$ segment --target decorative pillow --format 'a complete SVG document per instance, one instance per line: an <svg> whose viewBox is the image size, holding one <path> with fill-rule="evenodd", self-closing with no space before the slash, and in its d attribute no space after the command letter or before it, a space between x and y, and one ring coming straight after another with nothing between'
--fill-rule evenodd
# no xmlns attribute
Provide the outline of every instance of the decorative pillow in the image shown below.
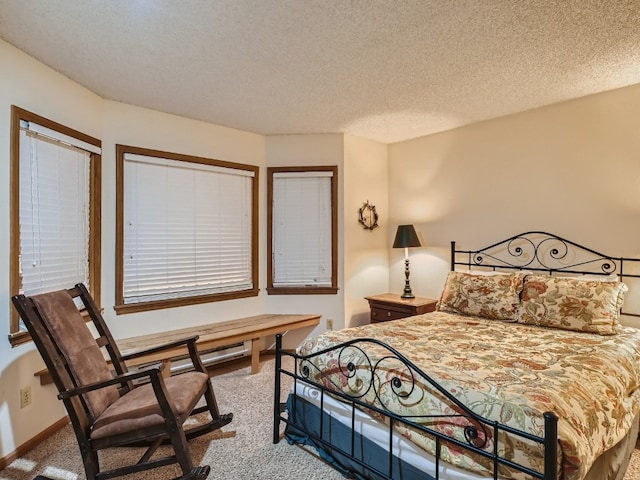
<svg viewBox="0 0 640 480"><path fill-rule="evenodd" d="M623 282L601 281L592 281L566 277L531 275L525 278L521 304L518 313L518 323L528 324L608 335L616 334L619 321L619 313L628 287Z"/></svg>
<svg viewBox="0 0 640 480"><path fill-rule="evenodd" d="M448 275L438 306L439 311L482 317L487 319L509 321L515 322L517 318L517 311L519 303L519 295L522 290L525 274L520 272L508 273L497 273L489 275L481 275L452 271Z"/></svg>

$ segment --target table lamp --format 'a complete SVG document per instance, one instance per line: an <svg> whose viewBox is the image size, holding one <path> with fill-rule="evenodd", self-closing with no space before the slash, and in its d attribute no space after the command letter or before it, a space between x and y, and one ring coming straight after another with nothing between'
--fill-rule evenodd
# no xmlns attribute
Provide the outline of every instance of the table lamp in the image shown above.
<svg viewBox="0 0 640 480"><path fill-rule="evenodd" d="M393 245L393 248L405 248L405 286L401 298L415 298L411 290L409 277L410 277L408 250L409 247L417 247L421 246L420 241L413 225L399 225L398 227Z"/></svg>

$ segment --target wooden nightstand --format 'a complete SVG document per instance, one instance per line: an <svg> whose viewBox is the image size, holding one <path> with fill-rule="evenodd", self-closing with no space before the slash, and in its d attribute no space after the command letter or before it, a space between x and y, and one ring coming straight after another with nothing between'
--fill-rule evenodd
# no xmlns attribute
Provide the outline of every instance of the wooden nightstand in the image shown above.
<svg viewBox="0 0 640 480"><path fill-rule="evenodd" d="M421 297L416 297L412 299L403 299L400 294L385 293L364 298L369 301L370 308L370 319L371 323L382 322L435 311L436 307L437 299Z"/></svg>

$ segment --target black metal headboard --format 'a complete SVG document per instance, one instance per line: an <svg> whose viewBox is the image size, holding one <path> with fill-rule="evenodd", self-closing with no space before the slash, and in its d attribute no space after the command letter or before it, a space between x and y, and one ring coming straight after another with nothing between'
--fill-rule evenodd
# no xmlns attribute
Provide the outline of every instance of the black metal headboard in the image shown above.
<svg viewBox="0 0 640 480"><path fill-rule="evenodd" d="M478 250L465 250L457 249L455 240L451 242L451 270L456 270L456 267L465 267L470 270L476 269L500 271L523 270L546 273L550 275L561 273L575 275L617 275L622 281L640 278L640 258L628 258L608 256L553 234L540 231L532 231L519 234ZM640 317L638 313L620 312L625 315Z"/></svg>

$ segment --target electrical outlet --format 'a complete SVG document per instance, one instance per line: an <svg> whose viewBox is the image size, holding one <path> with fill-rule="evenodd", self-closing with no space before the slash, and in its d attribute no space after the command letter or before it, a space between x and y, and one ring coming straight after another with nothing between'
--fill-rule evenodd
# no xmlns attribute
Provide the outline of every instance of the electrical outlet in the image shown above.
<svg viewBox="0 0 640 480"><path fill-rule="evenodd" d="M333 330L334 326L333 321L333 319L327 319L326 321L327 329L329 330Z"/></svg>
<svg viewBox="0 0 640 480"><path fill-rule="evenodd" d="M31 404L32 400L32 395L31 386L27 386L29 387L22 388L20 391L20 408L23 408Z"/></svg>

